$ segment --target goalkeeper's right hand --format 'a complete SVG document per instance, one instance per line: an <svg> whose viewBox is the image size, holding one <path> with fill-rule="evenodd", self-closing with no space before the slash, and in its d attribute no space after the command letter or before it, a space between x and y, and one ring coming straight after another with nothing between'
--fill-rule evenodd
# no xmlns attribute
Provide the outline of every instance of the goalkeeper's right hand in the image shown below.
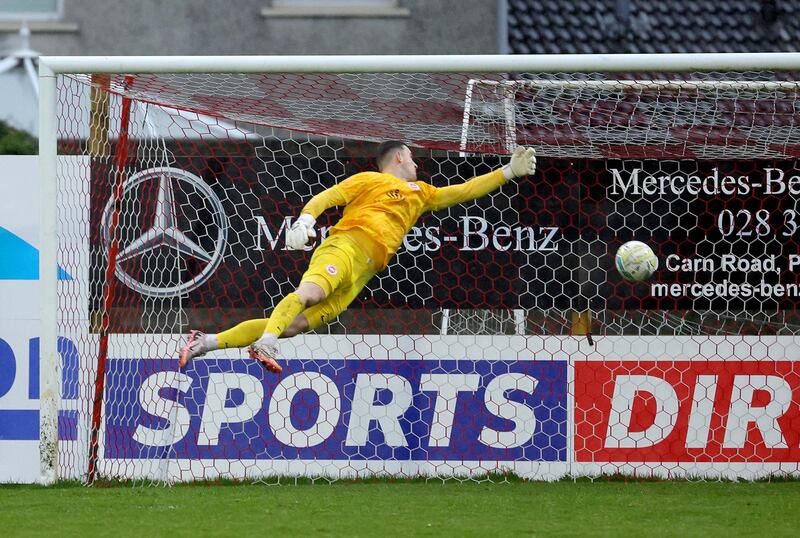
<svg viewBox="0 0 800 538"><path fill-rule="evenodd" d="M291 250L300 250L304 248L310 239L316 238L316 232L314 228L316 221L310 214L304 213L299 217L287 232L286 237L286 245Z"/></svg>
<svg viewBox="0 0 800 538"><path fill-rule="evenodd" d="M503 167L503 173L506 181L520 176L531 175L536 171L536 157L535 150L529 147L517 146L512 154L510 162Z"/></svg>

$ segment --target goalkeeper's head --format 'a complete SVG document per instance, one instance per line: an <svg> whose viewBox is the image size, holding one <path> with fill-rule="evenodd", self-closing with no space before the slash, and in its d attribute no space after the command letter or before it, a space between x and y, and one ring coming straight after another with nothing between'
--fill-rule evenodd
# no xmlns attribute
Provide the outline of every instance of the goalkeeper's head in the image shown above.
<svg viewBox="0 0 800 538"><path fill-rule="evenodd" d="M412 153L410 149L404 142L396 140L390 140L379 144L376 161L379 171L393 175L406 181L415 181L417 178L417 165L414 161Z"/></svg>

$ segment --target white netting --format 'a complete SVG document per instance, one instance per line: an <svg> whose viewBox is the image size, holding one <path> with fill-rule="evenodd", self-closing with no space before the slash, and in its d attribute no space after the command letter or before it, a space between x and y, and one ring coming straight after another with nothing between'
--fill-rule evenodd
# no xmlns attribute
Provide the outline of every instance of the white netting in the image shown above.
<svg viewBox="0 0 800 538"><path fill-rule="evenodd" d="M793 257L796 253L794 158L799 153L794 79L785 73L704 73L613 78L596 74L496 74L390 74L61 76L58 84L59 192L59 262L69 275L59 282L60 346L64 362L59 477L86 477L93 424L98 426L98 476L186 481L221 476L273 480L285 475L335 478L377 474L467 477L508 471L534 478L617 472L674 476L755 476L797 472L796 331ZM297 284L311 253L285 251L284 233L309 197L359 171L372 169L376 142L399 138L414 146L422 180L443 187L495 169L515 144L533 145L539 154L539 171L478 201L422 217L389 267L371 282L341 317L315 333L280 342L284 377L272 377L237 350L216 351L179 372L175 356L189 327L215 333L246 319L264 317ZM660 271L649 283L625 283L612 267L615 248L632 238L649 243L660 257ZM105 363L102 413L92 420L97 364ZM747 268L721 269L724 256L750 261ZM334 210L318 221L322 238L339 215Z"/></svg>

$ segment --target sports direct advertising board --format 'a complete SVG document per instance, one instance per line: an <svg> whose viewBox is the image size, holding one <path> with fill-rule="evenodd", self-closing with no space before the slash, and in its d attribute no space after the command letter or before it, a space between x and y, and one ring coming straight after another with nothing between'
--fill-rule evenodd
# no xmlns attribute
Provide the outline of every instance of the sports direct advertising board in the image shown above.
<svg viewBox="0 0 800 538"><path fill-rule="evenodd" d="M593 349L571 337L307 336L294 346L285 346L284 374L278 379L246 359L222 350L194 362L184 371L177 371L175 358L136 360L115 355L108 364L101 473L117 476L181 479L222 476L253 477L281 474L344 477L389 473L405 475L462 475L511 471L528 478L543 479L617 472L674 477L699 475L753 478L779 472L797 475L800 458L800 367L796 361L767 359L767 353L796 357L799 350L793 338L717 337L601 337Z"/></svg>
<svg viewBox="0 0 800 538"><path fill-rule="evenodd" d="M215 358L198 361L184 372L176 372L174 360L110 360L108 378L126 381L108 388L106 407L105 457L109 460L159 459L198 460L213 474L223 469L213 460L232 460L248 473L301 472L303 464L317 473L345 476L364 470L402 469L413 474L449 473L473 464L479 467L498 470L498 462L550 462L564 464L567 460L567 361L442 359L422 358L417 360L320 358L287 360L281 378L265 374L260 366L248 360ZM321 345L330 345L334 340L322 339Z"/></svg>

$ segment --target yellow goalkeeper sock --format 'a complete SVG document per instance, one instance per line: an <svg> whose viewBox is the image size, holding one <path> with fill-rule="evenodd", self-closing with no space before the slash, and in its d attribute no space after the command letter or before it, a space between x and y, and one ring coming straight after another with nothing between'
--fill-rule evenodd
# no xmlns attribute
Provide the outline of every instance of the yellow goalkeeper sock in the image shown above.
<svg viewBox="0 0 800 538"><path fill-rule="evenodd" d="M305 308L304 304L296 293L291 293L281 300L272 313L263 332L279 337L283 332L292 322Z"/></svg>
<svg viewBox="0 0 800 538"><path fill-rule="evenodd" d="M219 349L232 348L239 348L248 346L262 336L269 321L269 317L260 319L254 319L245 321L228 330L221 332L216 335Z"/></svg>

